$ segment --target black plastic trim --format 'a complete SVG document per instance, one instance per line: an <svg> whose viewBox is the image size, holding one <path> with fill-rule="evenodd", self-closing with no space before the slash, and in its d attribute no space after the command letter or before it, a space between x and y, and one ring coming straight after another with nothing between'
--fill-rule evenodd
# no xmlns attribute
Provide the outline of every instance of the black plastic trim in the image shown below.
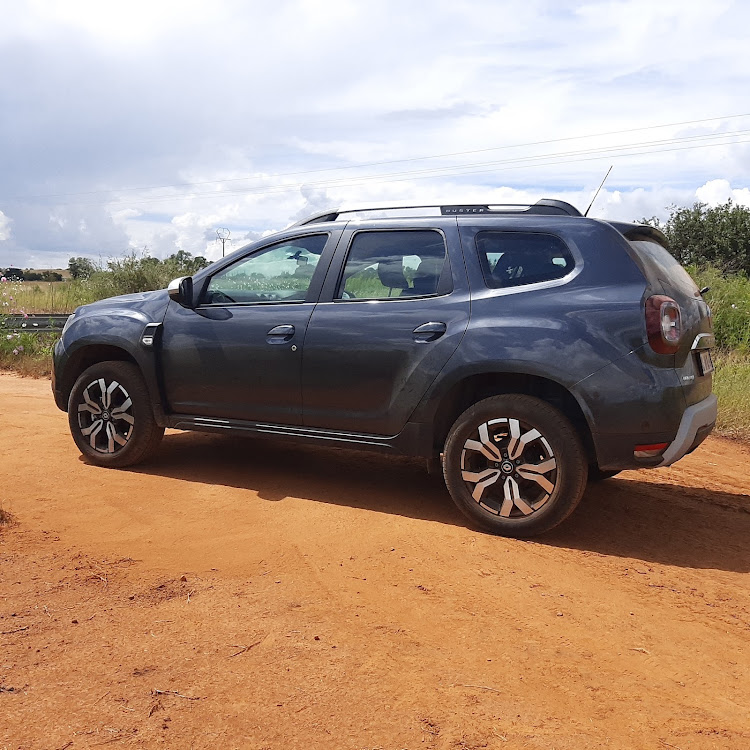
<svg viewBox="0 0 750 750"><path fill-rule="evenodd" d="M399 434L392 436L383 436L361 433L341 432L330 430L290 425L275 424L178 414L172 414L167 417L166 426L175 429L225 434L229 433L262 435L268 437L275 437L305 443L332 445L338 447L407 455L428 456L432 454L430 430L426 424L409 422Z"/></svg>

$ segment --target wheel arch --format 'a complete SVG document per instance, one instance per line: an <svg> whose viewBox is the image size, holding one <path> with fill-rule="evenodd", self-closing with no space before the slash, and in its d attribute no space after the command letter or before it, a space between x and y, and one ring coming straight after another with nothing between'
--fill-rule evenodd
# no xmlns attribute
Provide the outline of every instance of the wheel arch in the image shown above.
<svg viewBox="0 0 750 750"><path fill-rule="evenodd" d="M91 343L80 347L71 353L66 363L63 375L57 386L66 406L74 385L79 376L89 367L100 362L109 361L125 361L130 362L137 366L143 375L143 369L133 354L124 348L113 344L97 343Z"/></svg>
<svg viewBox="0 0 750 750"><path fill-rule="evenodd" d="M543 376L519 372L484 372L467 375L450 386L441 396L432 417L433 448L437 453L442 450L451 427L463 412L477 402L489 397L511 393L517 393L537 397L557 408L568 418L580 437L590 463L596 464L596 452L589 422L580 403L568 388L556 381Z"/></svg>

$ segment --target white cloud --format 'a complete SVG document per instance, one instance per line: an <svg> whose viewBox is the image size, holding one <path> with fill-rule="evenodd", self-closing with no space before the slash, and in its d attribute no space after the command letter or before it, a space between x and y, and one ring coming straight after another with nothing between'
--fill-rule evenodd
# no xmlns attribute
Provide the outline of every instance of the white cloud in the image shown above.
<svg viewBox="0 0 750 750"><path fill-rule="evenodd" d="M213 230L226 225L236 238L255 237L289 224L295 217L338 205L396 202L531 200L543 196L568 198L584 209L610 163L615 168L591 215L630 219L664 213L668 204L727 198L747 203L750 191L750 118L720 119L739 113L738 94L750 85L749 4L738 0L663 0L593 0L566 4L548 0L435 0L430 4L341 0L214 0L136 0L123 6L86 0L25 0L0 24L0 66L15 73L0 80L0 110L14 115L0 120L0 142L14 146L4 149L0 193L0 265L35 257L63 258L67 254L115 255L135 246L165 256L179 248L216 257ZM670 139L731 133L725 140L674 144ZM654 128L650 126L711 118L702 124ZM406 159L413 161L362 167L357 164ZM419 157L472 152L432 160Z"/></svg>
<svg viewBox="0 0 750 750"><path fill-rule="evenodd" d="M131 46L135 44L152 42L165 33L209 17L208 5L195 0L130 0L127 4L103 2L96 0L23 0L15 5L13 21L6 24L6 35L15 28L17 33L29 38L42 38L55 28L63 28L72 31L82 31L92 38L108 45L115 43Z"/></svg>
<svg viewBox="0 0 750 750"><path fill-rule="evenodd" d="M0 210L0 241L10 240L11 235L11 220Z"/></svg>
<svg viewBox="0 0 750 750"><path fill-rule="evenodd" d="M711 206L716 206L725 203L730 200L737 204L750 207L750 189L746 188L738 189L733 189L728 180L722 179L716 179L708 182L696 190L696 199Z"/></svg>

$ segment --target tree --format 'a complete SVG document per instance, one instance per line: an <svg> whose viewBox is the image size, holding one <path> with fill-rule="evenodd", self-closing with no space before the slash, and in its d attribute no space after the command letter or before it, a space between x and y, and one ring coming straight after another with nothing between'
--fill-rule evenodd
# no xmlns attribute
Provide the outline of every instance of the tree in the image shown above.
<svg viewBox="0 0 750 750"><path fill-rule="evenodd" d="M702 266L713 263L727 273L740 272L750 275L750 208L733 204L731 200L713 208L697 201L692 207L671 207L669 217L665 223L654 217L642 221L661 230L669 241L672 253L681 263Z"/></svg>
<svg viewBox="0 0 750 750"><path fill-rule="evenodd" d="M179 250L164 261L165 266L169 267L175 274L175 276L188 275L192 275L209 264L205 257L201 256L194 257L188 252L184 250Z"/></svg>
<svg viewBox="0 0 750 750"><path fill-rule="evenodd" d="M93 262L89 259L85 257L71 257L69 260L68 269L72 278L77 279L88 279L97 269Z"/></svg>

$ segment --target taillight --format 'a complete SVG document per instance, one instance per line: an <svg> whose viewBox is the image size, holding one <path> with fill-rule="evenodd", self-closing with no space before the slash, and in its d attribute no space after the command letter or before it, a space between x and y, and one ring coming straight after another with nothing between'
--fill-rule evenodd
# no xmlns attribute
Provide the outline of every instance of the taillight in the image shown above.
<svg viewBox="0 0 750 750"><path fill-rule="evenodd" d="M665 354L672 354L677 351L682 334L681 315L679 305L670 297L663 295L653 295L646 300L645 312L647 333L650 346L655 352Z"/></svg>

